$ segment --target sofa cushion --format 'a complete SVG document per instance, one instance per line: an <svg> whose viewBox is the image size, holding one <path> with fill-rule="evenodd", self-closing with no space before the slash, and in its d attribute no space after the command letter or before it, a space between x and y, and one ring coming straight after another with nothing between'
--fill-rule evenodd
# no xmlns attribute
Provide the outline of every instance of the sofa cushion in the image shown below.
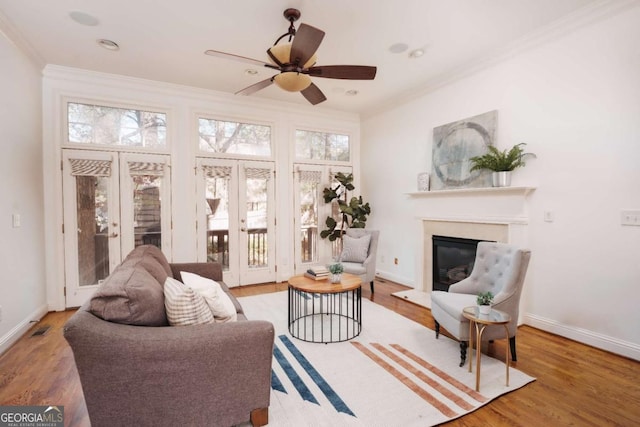
<svg viewBox="0 0 640 427"><path fill-rule="evenodd" d="M162 252L157 247L149 245L136 247L101 285L91 298L88 311L104 320L125 324L144 326L168 326L164 304L163 285L166 279L171 273L171 269Z"/></svg>
<svg viewBox="0 0 640 427"><path fill-rule="evenodd" d="M171 326L186 326L213 323L214 317L203 296L190 287L171 277L167 277L164 286L165 305L168 321Z"/></svg>
<svg viewBox="0 0 640 427"><path fill-rule="evenodd" d="M237 313L235 305L229 296L224 292L219 283L212 280L193 273L182 271L180 273L185 285L191 288L203 296L211 311L214 317L216 323L221 323L237 320Z"/></svg>
<svg viewBox="0 0 640 427"><path fill-rule="evenodd" d="M340 261L345 262L351 262L362 263L367 259L371 235L367 234L357 238L346 235L343 236L343 249L341 254Z"/></svg>
<svg viewBox="0 0 640 427"><path fill-rule="evenodd" d="M88 311L104 320L125 324L143 326L167 326L167 320L164 305L164 298L162 286L157 281L147 270L134 264L121 264L99 287L91 298Z"/></svg>
<svg viewBox="0 0 640 427"><path fill-rule="evenodd" d="M165 256L158 247L151 245L141 245L132 250L123 261L123 264L133 260L153 260L157 262L154 267L159 267L163 269L166 276L172 276L172 270ZM161 286L164 282L164 279L158 282Z"/></svg>

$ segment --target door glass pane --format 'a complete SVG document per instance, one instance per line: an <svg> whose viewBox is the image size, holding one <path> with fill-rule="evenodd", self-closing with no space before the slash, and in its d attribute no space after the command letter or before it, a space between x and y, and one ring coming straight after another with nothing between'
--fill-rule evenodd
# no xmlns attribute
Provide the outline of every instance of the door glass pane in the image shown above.
<svg viewBox="0 0 640 427"><path fill-rule="evenodd" d="M316 262L318 259L317 249L318 211L318 182L300 182L300 208L301 260L303 262Z"/></svg>
<svg viewBox="0 0 640 427"><path fill-rule="evenodd" d="M162 177L153 175L136 175L131 177L133 181L134 235L134 243L135 247L149 244L161 248L161 203L160 190Z"/></svg>
<svg viewBox="0 0 640 427"><path fill-rule="evenodd" d="M331 203L331 214L332 218L337 222L336 230L341 230L346 229L346 224L343 224L343 216L340 211L340 207L337 199L333 199ZM332 242L332 255L333 259L338 259L342 251L342 239L337 239ZM330 184L331 188L335 188L341 184L335 179L335 176L332 176L332 180ZM340 198L344 201L344 194L340 194Z"/></svg>
<svg viewBox="0 0 640 427"><path fill-rule="evenodd" d="M229 191L230 181L229 177L206 177L206 202L207 224L207 262L217 262L222 264L224 270L229 270Z"/></svg>
<svg viewBox="0 0 640 427"><path fill-rule="evenodd" d="M109 224L108 202L107 198L109 181L109 177L83 176L76 176L76 197L78 264L79 286L93 285L106 278L109 273L109 250L108 246Z"/></svg>
<svg viewBox="0 0 640 427"><path fill-rule="evenodd" d="M268 195L267 191L268 179L260 178L247 178L246 183L246 196L247 204L246 208L247 216L248 254L247 265L251 268L264 267L268 266L267 218L268 208Z"/></svg>

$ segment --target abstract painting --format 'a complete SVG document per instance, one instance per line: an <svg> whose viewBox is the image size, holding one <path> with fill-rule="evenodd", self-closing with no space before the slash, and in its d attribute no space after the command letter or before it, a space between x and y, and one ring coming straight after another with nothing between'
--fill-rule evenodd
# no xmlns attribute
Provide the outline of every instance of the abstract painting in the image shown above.
<svg viewBox="0 0 640 427"><path fill-rule="evenodd" d="M471 165L470 158L487 153L487 147L494 144L497 121L497 110L489 112L447 124L434 128L433 135L431 190L437 190L461 188L491 187L491 177L489 171L478 171L470 172Z"/></svg>

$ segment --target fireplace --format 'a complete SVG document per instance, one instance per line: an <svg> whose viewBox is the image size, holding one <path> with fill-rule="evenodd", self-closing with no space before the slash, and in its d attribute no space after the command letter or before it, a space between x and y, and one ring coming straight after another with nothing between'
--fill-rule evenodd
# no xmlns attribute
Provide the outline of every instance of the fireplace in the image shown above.
<svg viewBox="0 0 640 427"><path fill-rule="evenodd" d="M425 307L430 308L431 304L430 297L434 287L434 275L433 236L443 236L482 241L492 241L512 244L521 247L528 247L528 195L534 191L535 187L503 187L499 188L466 188L408 193L413 202L412 208L422 226L421 253L417 260L416 269L416 281L412 284L414 289L396 292L392 295Z"/></svg>
<svg viewBox="0 0 640 427"><path fill-rule="evenodd" d="M432 238L433 257L432 261L433 271L433 285L432 289L435 291L448 291L449 286L462 280L469 276L473 268L477 245L482 240L454 237L433 235Z"/></svg>

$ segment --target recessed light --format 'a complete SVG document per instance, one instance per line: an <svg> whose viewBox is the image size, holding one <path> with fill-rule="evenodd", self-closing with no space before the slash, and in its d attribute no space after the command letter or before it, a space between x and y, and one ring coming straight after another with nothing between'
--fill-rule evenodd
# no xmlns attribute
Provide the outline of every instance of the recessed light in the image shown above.
<svg viewBox="0 0 640 427"><path fill-rule="evenodd" d="M416 49L415 49L410 52L409 53L409 58L418 58L424 55L425 51L424 49L420 48Z"/></svg>
<svg viewBox="0 0 640 427"><path fill-rule="evenodd" d="M250 76L254 76L258 74L258 71L255 69L247 69L243 72L247 75Z"/></svg>
<svg viewBox="0 0 640 427"><path fill-rule="evenodd" d="M353 89L351 90L347 90L345 93L346 96L354 96L358 95L359 91L357 90L353 90Z"/></svg>
<svg viewBox="0 0 640 427"><path fill-rule="evenodd" d="M389 47L389 51L396 54L405 52L408 48L408 45L405 43L395 43Z"/></svg>
<svg viewBox="0 0 640 427"><path fill-rule="evenodd" d="M83 12L77 11L73 11L68 14L72 20L79 24L87 26L96 26L99 24L99 20L93 16Z"/></svg>
<svg viewBox="0 0 640 427"><path fill-rule="evenodd" d="M119 45L115 42L111 40L105 39L99 39L95 41L99 44L98 45L108 50L116 51L119 50Z"/></svg>

